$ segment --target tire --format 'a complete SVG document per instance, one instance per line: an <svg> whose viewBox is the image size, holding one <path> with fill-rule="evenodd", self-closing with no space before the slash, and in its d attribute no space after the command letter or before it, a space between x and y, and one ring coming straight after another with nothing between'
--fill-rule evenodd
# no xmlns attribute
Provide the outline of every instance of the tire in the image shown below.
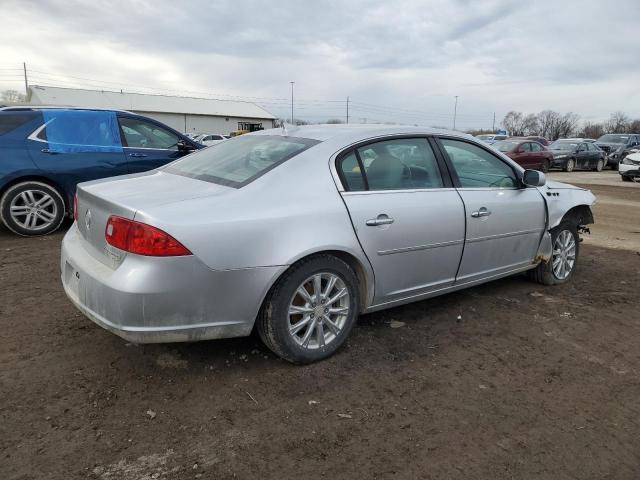
<svg viewBox="0 0 640 480"><path fill-rule="evenodd" d="M258 334L268 348L283 359L296 364L306 364L325 359L335 353L343 344L354 325L358 315L359 293L357 275L347 263L336 257L326 254L320 254L302 260L291 267L276 283L265 300L256 323ZM347 293L328 307L323 298L336 298L343 290ZM320 276L321 303L317 302L315 279ZM344 312L329 315L331 322L326 319L328 308ZM332 278L336 279L331 289L330 284ZM299 293L302 288L306 292L306 296ZM301 313L291 313L292 309ZM296 330L296 325L304 325Z"/></svg>
<svg viewBox="0 0 640 480"><path fill-rule="evenodd" d="M598 159L597 163L594 169L596 172L600 172L602 171L604 166L604 162L602 159Z"/></svg>
<svg viewBox="0 0 640 480"><path fill-rule="evenodd" d="M547 160L546 160L542 163L541 170L544 173L548 173L550 168L550 162Z"/></svg>
<svg viewBox="0 0 640 480"><path fill-rule="evenodd" d="M627 182L631 182L632 180L631 178L623 175L621 175L622 181Z"/></svg>
<svg viewBox="0 0 640 480"><path fill-rule="evenodd" d="M34 181L27 181L12 186L5 192L0 201L0 213L3 223L10 231L22 236L34 236L50 234L59 228L64 218L65 212L65 206L62 195L53 187L45 183Z"/></svg>
<svg viewBox="0 0 640 480"><path fill-rule="evenodd" d="M528 272L530 278L535 281L544 285L557 285L565 283L569 281L574 273L578 262L580 241L577 230L577 225L569 220L563 220L558 226L551 230L553 251L551 261L541 263L534 269ZM566 235L570 235L573 240L574 249L573 256L573 264L566 275L559 275L554 266L559 256L562 262L565 258L569 261L570 255L564 258L560 255L556 256L557 242L562 243L562 239L566 238Z"/></svg>
<svg viewBox="0 0 640 480"><path fill-rule="evenodd" d="M575 166L575 160L573 159L568 159L563 169L566 172L571 172L574 170Z"/></svg>

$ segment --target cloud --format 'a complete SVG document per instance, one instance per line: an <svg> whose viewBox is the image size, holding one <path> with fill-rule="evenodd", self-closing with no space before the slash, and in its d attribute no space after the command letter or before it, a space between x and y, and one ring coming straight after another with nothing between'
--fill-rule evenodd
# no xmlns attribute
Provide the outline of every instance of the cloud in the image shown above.
<svg viewBox="0 0 640 480"><path fill-rule="evenodd" d="M538 111L548 108L576 112L586 118L601 119L618 108L640 118L640 62L636 62L638 0L621 0L607 4L593 0L520 2L515 0L464 1L315 1L207 1L180 2L135 0L104 2L72 0L5 0L2 5L3 27L0 31L0 88L20 87L19 71L3 69L20 67L23 60L27 62L34 82L74 86L134 89L143 86L182 92L200 92L261 98L260 102L277 115L288 115L289 81L295 80L296 115L316 121L346 115L345 97L351 96L351 117L360 121L386 121L451 126L454 94L459 96L459 127L491 126L494 111L499 119L509 110Z"/></svg>

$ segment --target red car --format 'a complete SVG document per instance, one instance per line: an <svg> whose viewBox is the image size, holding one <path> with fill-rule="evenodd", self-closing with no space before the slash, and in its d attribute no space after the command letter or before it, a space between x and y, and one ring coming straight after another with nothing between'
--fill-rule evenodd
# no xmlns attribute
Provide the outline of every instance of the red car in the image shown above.
<svg viewBox="0 0 640 480"><path fill-rule="evenodd" d="M553 161L553 154L544 146L536 141L524 139L509 139L503 141L497 142L491 147L505 154L515 161L521 166L526 169L532 169L547 172Z"/></svg>

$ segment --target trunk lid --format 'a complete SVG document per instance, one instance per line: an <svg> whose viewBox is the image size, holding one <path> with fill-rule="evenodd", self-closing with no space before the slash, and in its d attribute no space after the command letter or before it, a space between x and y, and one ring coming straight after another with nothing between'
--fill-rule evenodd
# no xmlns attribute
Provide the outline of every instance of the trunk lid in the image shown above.
<svg viewBox="0 0 640 480"><path fill-rule="evenodd" d="M77 225L87 250L92 256L104 264L115 269L124 259L127 253L110 246L105 239L105 231L108 219L112 215L120 216L129 219L134 219L137 211L151 207L202 197L222 194L233 189L212 183L158 171L129 175L79 184L77 189L78 215Z"/></svg>

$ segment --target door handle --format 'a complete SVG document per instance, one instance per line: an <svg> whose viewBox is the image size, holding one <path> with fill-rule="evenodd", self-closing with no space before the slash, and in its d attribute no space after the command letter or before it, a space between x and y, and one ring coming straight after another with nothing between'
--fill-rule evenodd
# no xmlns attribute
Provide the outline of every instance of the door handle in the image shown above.
<svg viewBox="0 0 640 480"><path fill-rule="evenodd" d="M60 152L53 151L47 148L44 148L40 151L43 153L51 154L54 155L60 153Z"/></svg>
<svg viewBox="0 0 640 480"><path fill-rule="evenodd" d="M392 224L394 221L394 219L385 214L380 214L374 219L369 219L366 221L366 225L369 226L375 226Z"/></svg>
<svg viewBox="0 0 640 480"><path fill-rule="evenodd" d="M487 217L487 216L491 215L491 211L490 211L485 207L481 207L478 211L472 212L471 215L474 218Z"/></svg>
<svg viewBox="0 0 640 480"><path fill-rule="evenodd" d="M138 158L142 158L147 157L147 154L139 153L130 153L129 156L131 157Z"/></svg>

